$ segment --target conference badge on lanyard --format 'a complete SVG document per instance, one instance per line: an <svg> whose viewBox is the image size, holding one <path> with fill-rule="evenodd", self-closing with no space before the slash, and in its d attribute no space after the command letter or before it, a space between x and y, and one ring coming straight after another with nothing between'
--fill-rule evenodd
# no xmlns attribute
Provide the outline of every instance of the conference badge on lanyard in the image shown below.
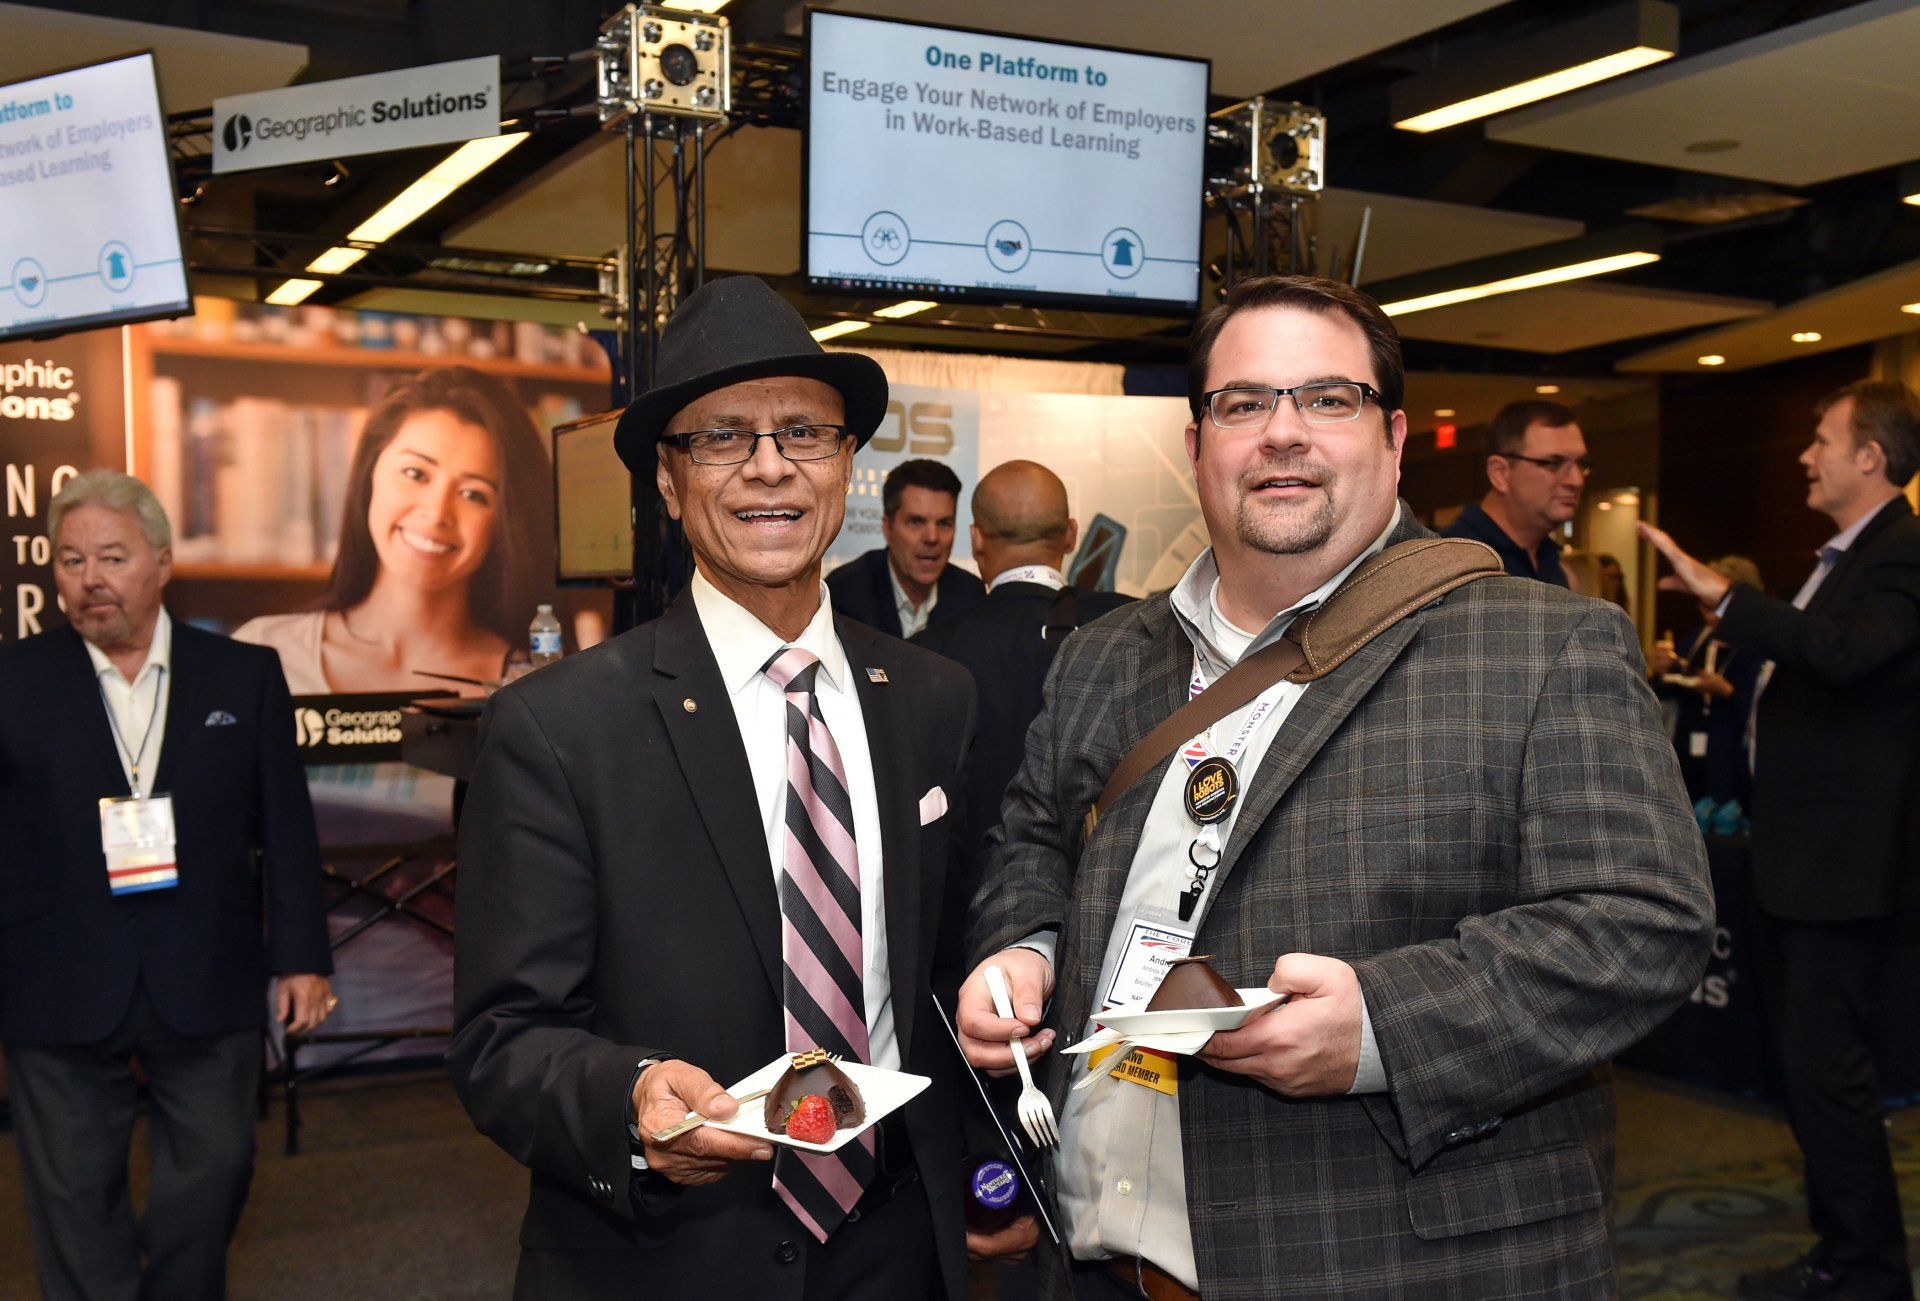
<svg viewBox="0 0 1920 1301"><path fill-rule="evenodd" d="M103 798L99 801L103 847L110 891L114 896L171 888L178 884L176 841L173 808L170 796Z"/></svg>
<svg viewBox="0 0 1920 1301"><path fill-rule="evenodd" d="M1187 886L1178 896L1178 916L1183 923L1191 921L1208 886L1208 878L1220 859L1223 828L1231 818L1242 789L1235 761L1241 758L1257 729L1278 700L1272 689L1257 700L1229 745L1219 754L1213 753L1209 733L1194 737L1180 752L1190 770L1183 791L1183 811L1200 830L1188 848L1191 873ZM1200 695L1208 684L1197 658L1189 690L1190 698Z"/></svg>

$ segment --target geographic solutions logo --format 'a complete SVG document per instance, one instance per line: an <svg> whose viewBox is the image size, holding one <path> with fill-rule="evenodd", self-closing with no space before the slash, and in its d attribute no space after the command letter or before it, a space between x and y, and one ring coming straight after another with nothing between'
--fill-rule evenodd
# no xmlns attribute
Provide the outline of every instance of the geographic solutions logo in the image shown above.
<svg viewBox="0 0 1920 1301"><path fill-rule="evenodd" d="M296 739L300 747L392 745L402 741L402 712L398 709L372 709L360 710L329 708L324 711L311 707L300 707L295 709Z"/></svg>

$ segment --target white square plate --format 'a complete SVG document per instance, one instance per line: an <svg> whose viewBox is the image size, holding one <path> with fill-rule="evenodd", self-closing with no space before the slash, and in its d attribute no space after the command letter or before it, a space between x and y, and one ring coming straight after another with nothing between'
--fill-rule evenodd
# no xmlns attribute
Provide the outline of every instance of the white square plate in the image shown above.
<svg viewBox="0 0 1920 1301"><path fill-rule="evenodd" d="M1175 1009L1147 1012L1145 1004L1123 1005L1095 1015L1092 1019L1098 1024L1134 1038L1144 1035L1202 1031L1214 1032L1237 1029L1285 1000L1285 996L1264 988L1236 990L1245 1002L1242 1006L1204 1009Z"/></svg>
<svg viewBox="0 0 1920 1301"><path fill-rule="evenodd" d="M840 1068L859 1091L864 1102L866 1119L862 1127L839 1129L825 1145L805 1142L769 1131L764 1124L766 1098L744 1103L731 1121L709 1121L707 1127L802 1150L830 1154L924 1091L932 1083L929 1077L888 1070L854 1062L840 1062ZM784 1053L729 1088L728 1093L737 1096L771 1086L788 1066L793 1054Z"/></svg>

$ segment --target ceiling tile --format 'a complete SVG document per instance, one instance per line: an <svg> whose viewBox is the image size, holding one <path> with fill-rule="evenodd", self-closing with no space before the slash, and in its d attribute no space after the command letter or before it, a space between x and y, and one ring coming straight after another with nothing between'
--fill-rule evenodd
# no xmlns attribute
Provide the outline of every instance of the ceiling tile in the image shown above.
<svg viewBox="0 0 1920 1301"><path fill-rule="evenodd" d="M1787 185L1810 185L1920 158L1920 80L1913 75L1914 53L1920 49L1920 6L1909 0L1874 0L1695 57L1681 59L1491 121L1486 136L1497 141Z"/></svg>

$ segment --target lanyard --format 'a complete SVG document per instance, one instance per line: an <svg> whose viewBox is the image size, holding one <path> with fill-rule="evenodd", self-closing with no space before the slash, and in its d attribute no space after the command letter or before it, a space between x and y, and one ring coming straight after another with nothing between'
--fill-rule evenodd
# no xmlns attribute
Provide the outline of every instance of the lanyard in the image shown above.
<svg viewBox="0 0 1920 1301"><path fill-rule="evenodd" d="M1278 703L1278 689L1271 688L1257 699L1254 707L1229 745L1218 753L1221 758L1236 764L1264 718ZM1214 754L1211 744L1212 728L1183 745L1181 755L1190 770ZM1198 697L1209 685L1197 655L1189 689L1189 699Z"/></svg>
<svg viewBox="0 0 1920 1301"><path fill-rule="evenodd" d="M1278 704L1286 684L1277 682L1258 698L1230 743L1216 754L1212 744L1211 728L1190 740L1179 753L1189 770L1186 801L1188 814L1202 825L1189 847L1190 878L1177 897L1180 920L1190 921L1207 887L1210 873L1220 860L1223 837L1238 798L1237 764L1265 719ZM1197 652L1189 690L1190 699L1199 696L1209 685ZM1214 810L1203 815L1199 810L1214 805Z"/></svg>
<svg viewBox="0 0 1920 1301"><path fill-rule="evenodd" d="M161 692L164 685L165 665L156 665L153 702L138 751L130 753L120 730L115 711L107 695L103 680L98 684L112 734L119 752L128 762L131 792L135 798L144 798L140 773L145 754L160 713ZM130 701L138 686L130 683Z"/></svg>

